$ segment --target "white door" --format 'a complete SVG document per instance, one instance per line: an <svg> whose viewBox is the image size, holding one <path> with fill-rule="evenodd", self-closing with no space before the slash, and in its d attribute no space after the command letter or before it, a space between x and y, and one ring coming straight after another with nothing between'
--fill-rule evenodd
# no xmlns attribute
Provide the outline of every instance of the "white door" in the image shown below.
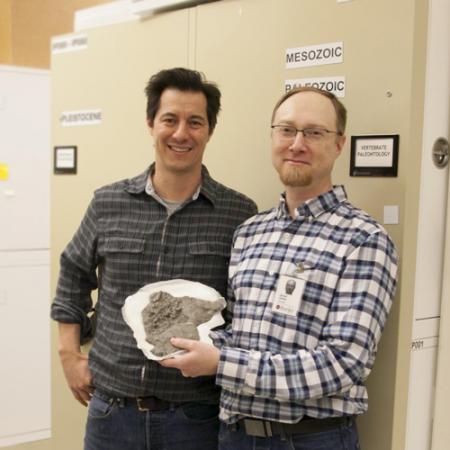
<svg viewBox="0 0 450 450"><path fill-rule="evenodd" d="M440 137L449 137L450 123L450 2L446 0L429 0L427 57L423 137L423 149L420 194L420 209L415 280L414 316L407 425L406 450L445 450L448 446L450 431L445 416L447 412L446 407L450 400L450 389L442 382L435 393L436 367L438 366L438 379L450 377L450 358L448 354L448 337L445 329L450 327L449 311L445 312L445 303L441 309L441 284L448 282L449 276L442 273L442 263L444 256L448 178L448 167L439 169L434 165L431 153L434 141ZM436 415L433 427L433 417L436 403ZM447 230L447 241L450 242L450 234ZM448 358L445 369L445 355ZM446 387L448 393L443 397ZM450 273L450 265L447 269Z"/></svg>
<svg viewBox="0 0 450 450"><path fill-rule="evenodd" d="M443 277L440 334L438 353L437 371L435 397L436 397L435 403L433 427L432 434L432 450L443 450L447 448L450 441L449 415L448 406L450 403L450 386L449 382L450 378L450 184L449 184L447 212L447 219L445 255Z"/></svg>
<svg viewBox="0 0 450 450"><path fill-rule="evenodd" d="M443 450L449 448L450 436L449 418L450 390L450 272L450 181L447 190L447 207L445 245L442 284L440 329L437 359L437 370L435 394L435 403L432 434L431 450ZM439 45L441 60L441 81L443 89L441 107L435 112L440 115L437 120L441 121L443 136L450 140L450 2L446 0L440 0L440 15L436 20L436 26L440 27L442 33Z"/></svg>

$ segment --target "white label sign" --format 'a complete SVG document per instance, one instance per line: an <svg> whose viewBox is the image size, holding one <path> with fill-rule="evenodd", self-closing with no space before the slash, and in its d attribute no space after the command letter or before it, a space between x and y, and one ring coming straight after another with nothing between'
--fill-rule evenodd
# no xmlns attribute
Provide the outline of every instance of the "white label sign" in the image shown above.
<svg viewBox="0 0 450 450"><path fill-rule="evenodd" d="M67 148L69 149L58 149L56 164L57 169L73 168L75 165L75 154L73 149Z"/></svg>
<svg viewBox="0 0 450 450"><path fill-rule="evenodd" d="M393 151L394 141L391 139L367 139L361 138L357 140L355 156L355 166L360 167L391 167L393 163Z"/></svg>
<svg viewBox="0 0 450 450"><path fill-rule="evenodd" d="M286 69L321 65L334 64L343 62L343 42L336 42L332 43L320 44L317 45L286 49Z"/></svg>
<svg viewBox="0 0 450 450"><path fill-rule="evenodd" d="M83 34L84 35L76 35L67 37L55 38L52 39L52 46L51 50L52 54L56 54L77 51L86 49L88 45L88 39L87 35Z"/></svg>
<svg viewBox="0 0 450 450"><path fill-rule="evenodd" d="M341 97L341 98L345 96L345 76L335 76L333 77L305 78L303 79L293 79L285 80L285 88L286 92L299 87L312 87L320 89L331 92L337 97Z"/></svg>
<svg viewBox="0 0 450 450"><path fill-rule="evenodd" d="M430 348L434 348L438 346L438 337L428 337L426 338L421 338L413 340L411 344L411 350L414 351L418 351Z"/></svg>
<svg viewBox="0 0 450 450"><path fill-rule="evenodd" d="M62 126L77 126L94 125L102 123L102 112L99 108L94 110L68 111L62 113L59 120Z"/></svg>

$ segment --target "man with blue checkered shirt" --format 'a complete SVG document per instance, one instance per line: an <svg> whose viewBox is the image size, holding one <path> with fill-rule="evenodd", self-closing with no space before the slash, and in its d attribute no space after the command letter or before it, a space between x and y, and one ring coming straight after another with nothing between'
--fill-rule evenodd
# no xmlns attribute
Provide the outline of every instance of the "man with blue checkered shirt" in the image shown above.
<svg viewBox="0 0 450 450"><path fill-rule="evenodd" d="M368 409L368 399L364 382L373 367L378 343L394 297L397 272L397 252L385 229L366 213L350 204L342 186L333 186L331 178L334 163L341 153L345 142L346 109L333 94L308 87L289 91L276 104L272 117L272 162L285 187L278 206L248 219L235 233L229 271L229 313L233 323L227 329L211 333L215 345L175 338L171 342L188 353L162 362L164 366L178 368L187 378L216 373L216 382L222 389L221 399L219 449L224 450L247 450L255 448L277 450L359 449L355 417Z"/></svg>

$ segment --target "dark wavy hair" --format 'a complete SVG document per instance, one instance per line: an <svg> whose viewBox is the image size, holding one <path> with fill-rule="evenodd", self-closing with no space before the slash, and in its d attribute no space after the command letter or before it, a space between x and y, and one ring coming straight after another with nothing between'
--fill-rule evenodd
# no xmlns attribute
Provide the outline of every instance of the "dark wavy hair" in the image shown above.
<svg viewBox="0 0 450 450"><path fill-rule="evenodd" d="M205 95L207 103L207 115L210 133L213 131L217 123L217 118L221 105L220 103L221 95L220 91L215 83L207 81L203 73L194 70L183 68L173 68L160 71L152 76L149 80L144 91L147 97L147 106L146 110L147 118L152 125L160 105L160 99L163 92L169 88L177 89L183 91L201 92Z"/></svg>

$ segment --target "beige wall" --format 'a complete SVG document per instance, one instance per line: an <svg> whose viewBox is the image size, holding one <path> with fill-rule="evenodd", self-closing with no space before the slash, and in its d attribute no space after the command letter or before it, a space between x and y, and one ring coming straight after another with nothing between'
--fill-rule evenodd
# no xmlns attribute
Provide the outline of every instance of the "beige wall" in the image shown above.
<svg viewBox="0 0 450 450"><path fill-rule="evenodd" d="M0 0L0 64L8 64L27 67L50 68L50 41L52 36L73 32L73 19L75 11L100 4L109 2L109 0Z"/></svg>
<svg viewBox="0 0 450 450"><path fill-rule="evenodd" d="M79 143L80 171L76 177L53 177L53 284L57 275L57 256L75 229L95 187L112 180L138 173L152 158L152 149L143 119L145 104L142 89L149 75L160 68L175 65L186 65L204 71L209 78L218 82L223 92L223 109L216 132L207 149L205 161L215 177L253 197L263 210L276 202L280 187L269 160L269 119L271 108L283 89L284 79L345 74L348 85L344 102L349 110L349 134L400 134L399 176L395 178L355 178L349 176L349 144L336 167L334 181L345 184L351 200L381 221L383 217L383 205L400 205L400 225L387 226L400 250L402 261L409 268L414 266L421 150L421 135L427 2L406 0L372 2L363 0L341 4L331 0L284 0L284 9L274 0L224 0L195 8L156 16L145 21L89 31L89 51L55 57L52 64L54 81L54 145ZM359 421L364 450L403 450L405 429L413 282L403 268L399 291L381 343L376 364L368 381L370 409ZM315 67L286 71L284 62L284 48L344 40L345 58L342 65ZM98 128L61 129L56 121L61 110L80 109L88 105L105 110L105 122ZM58 411L66 411L79 427L81 434L83 415L73 403L55 400ZM67 397L59 369L55 368L56 393ZM55 422L55 433L65 423L58 417Z"/></svg>

